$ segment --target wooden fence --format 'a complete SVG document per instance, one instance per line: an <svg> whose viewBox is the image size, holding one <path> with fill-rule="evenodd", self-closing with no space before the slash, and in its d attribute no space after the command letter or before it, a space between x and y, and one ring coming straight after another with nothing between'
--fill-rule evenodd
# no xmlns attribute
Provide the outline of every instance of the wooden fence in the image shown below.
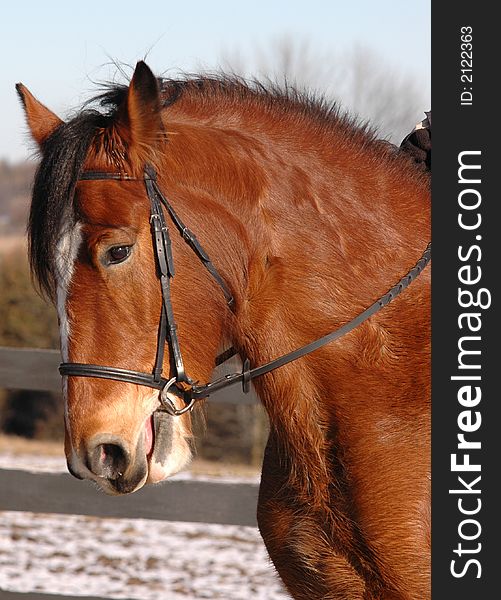
<svg viewBox="0 0 501 600"><path fill-rule="evenodd" d="M24 511L48 513L90 515L99 517L136 518L256 526L257 484L241 483L220 483L209 481L184 479L169 481L159 486L147 486L132 495L115 497L107 496L98 491L90 482L78 481L66 473L33 473L25 471L0 469L0 510ZM0 347L0 388L52 391L60 391L61 385L57 367L60 361L59 352L53 350L19 349ZM256 403L255 394L244 394L236 387L226 389L214 396L214 401L229 403ZM0 590L0 599L5 600L44 600L56 599L77 600L73 597L35 593L20 593ZM100 599L79 596L78 600L96 600Z"/></svg>

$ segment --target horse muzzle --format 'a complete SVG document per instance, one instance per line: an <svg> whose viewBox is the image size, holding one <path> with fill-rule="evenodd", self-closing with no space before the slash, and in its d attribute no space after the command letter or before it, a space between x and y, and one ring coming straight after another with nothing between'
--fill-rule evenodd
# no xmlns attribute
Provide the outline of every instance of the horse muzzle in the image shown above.
<svg viewBox="0 0 501 600"><path fill-rule="evenodd" d="M89 479L93 481L108 494L115 495L131 493L141 488L144 484L158 483L186 466L192 457L189 433L180 420L170 415L163 410L156 410L145 420L136 440L131 442L118 433L100 432L78 443L78 452L72 452L72 456L68 458L68 471L78 479Z"/></svg>

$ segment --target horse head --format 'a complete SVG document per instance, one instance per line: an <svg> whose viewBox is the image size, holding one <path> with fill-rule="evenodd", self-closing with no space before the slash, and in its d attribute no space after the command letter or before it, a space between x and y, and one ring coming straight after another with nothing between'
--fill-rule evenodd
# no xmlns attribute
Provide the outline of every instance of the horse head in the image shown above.
<svg viewBox="0 0 501 600"><path fill-rule="evenodd" d="M85 110L66 124L40 102L22 85L18 87L31 133L40 148L41 161L35 181L29 226L31 266L42 288L54 301L58 311L63 362L108 366L151 374L157 359L163 301L150 225L151 213L143 176L148 165L158 173L159 184L178 184L165 161L170 139L176 135L163 120L160 84L145 64L139 62L129 85L99 98L108 111ZM161 409L158 389L95 377L64 377L65 417L65 448L69 470L78 477L92 479L108 493L119 494L137 490L146 483L156 483L186 467L192 456L191 414L175 416ZM229 330L232 315L219 288L194 257L180 235L172 236L172 251L179 276L173 279L169 297L176 316L177 332L189 381L208 381L224 331ZM227 216L216 207L198 200L190 189L177 185L175 196L179 207L190 207L189 223L205 241L213 256L220 255L220 247L232 228ZM166 376L172 373L173 356L168 347L159 360ZM168 393L169 404L179 411L184 406L179 394ZM220 266L223 276L236 269L222 261ZM103 178L102 174L120 175L116 180ZM84 177L97 171L102 177Z"/></svg>

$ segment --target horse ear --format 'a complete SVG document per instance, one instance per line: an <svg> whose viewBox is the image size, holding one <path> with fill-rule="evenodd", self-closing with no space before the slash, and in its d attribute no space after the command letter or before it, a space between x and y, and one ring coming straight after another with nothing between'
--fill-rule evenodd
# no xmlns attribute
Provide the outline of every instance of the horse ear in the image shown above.
<svg viewBox="0 0 501 600"><path fill-rule="evenodd" d="M157 79L145 62L141 61L137 63L128 91L126 102L122 114L127 124L132 147L147 147L155 144L159 137L159 133L164 130L161 118L161 105L159 85Z"/></svg>
<svg viewBox="0 0 501 600"><path fill-rule="evenodd" d="M30 131L33 138L40 148L44 142L63 122L61 119L35 98L27 88L22 83L17 83L16 89L23 106Z"/></svg>

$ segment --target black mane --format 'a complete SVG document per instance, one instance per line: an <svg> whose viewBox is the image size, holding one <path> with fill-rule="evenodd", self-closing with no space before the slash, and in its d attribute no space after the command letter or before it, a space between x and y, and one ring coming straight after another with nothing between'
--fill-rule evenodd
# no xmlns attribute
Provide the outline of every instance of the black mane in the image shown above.
<svg viewBox="0 0 501 600"><path fill-rule="evenodd" d="M41 149L41 161L35 175L28 226L29 257L31 269L41 289L48 297L53 299L55 295L57 273L55 255L56 247L63 233L63 229L68 230L74 226L75 222L74 191L85 160L98 128L106 127L112 119L112 114L105 115L95 110L84 110L74 118L58 127L45 141Z"/></svg>

